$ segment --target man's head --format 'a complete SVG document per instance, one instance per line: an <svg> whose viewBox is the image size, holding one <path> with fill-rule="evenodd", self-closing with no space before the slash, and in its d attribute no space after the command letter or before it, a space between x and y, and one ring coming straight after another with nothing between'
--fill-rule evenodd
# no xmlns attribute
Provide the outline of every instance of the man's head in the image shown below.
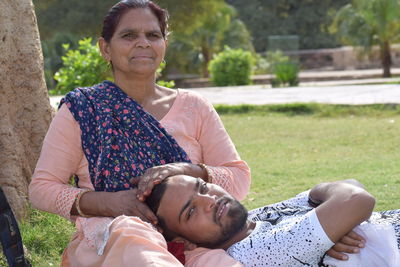
<svg viewBox="0 0 400 267"><path fill-rule="evenodd" d="M220 187L214 184L209 184L200 179L182 175L176 175L168 178L154 188L152 194L147 198L146 202L153 211L159 218L160 227L164 229L164 234L168 240L178 237L182 237L200 246L215 248L220 246L227 241L243 228L246 222L247 216L247 209Z"/></svg>

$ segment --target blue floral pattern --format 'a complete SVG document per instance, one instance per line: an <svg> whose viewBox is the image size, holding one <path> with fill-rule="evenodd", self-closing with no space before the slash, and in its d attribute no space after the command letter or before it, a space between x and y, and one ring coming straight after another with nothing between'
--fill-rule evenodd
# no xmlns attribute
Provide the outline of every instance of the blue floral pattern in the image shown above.
<svg viewBox="0 0 400 267"><path fill-rule="evenodd" d="M60 106L65 103L80 126L81 131L82 147L89 164L89 171L93 185L96 191L117 191L130 189L136 187L129 182L131 178L142 175L147 168L174 162L190 162L187 154L152 115L147 112L134 100L127 95L115 84L109 81L105 81L92 87L78 88L68 93L62 100Z"/></svg>

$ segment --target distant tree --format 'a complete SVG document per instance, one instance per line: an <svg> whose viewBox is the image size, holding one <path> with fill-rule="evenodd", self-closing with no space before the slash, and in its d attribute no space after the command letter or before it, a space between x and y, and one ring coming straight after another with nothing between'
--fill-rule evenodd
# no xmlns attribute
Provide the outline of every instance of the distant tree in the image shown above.
<svg viewBox="0 0 400 267"><path fill-rule="evenodd" d="M200 49L200 53L202 60L202 71L203 77L209 77L208 68L208 64L212 58L215 52L219 51L221 48L221 42L223 34L228 27L231 22L231 19L234 14L235 10L228 5L222 4L215 14L210 14L208 19L194 31L190 39L194 46Z"/></svg>
<svg viewBox="0 0 400 267"><path fill-rule="evenodd" d="M300 49L311 49L331 47L337 47L339 43L328 29L332 22L337 10L352 0L278 0L245 0L226 0L227 3L233 5L238 11L240 19L244 22L251 33L256 51L263 52L268 49L268 37L272 35L299 35Z"/></svg>
<svg viewBox="0 0 400 267"><path fill-rule="evenodd" d="M54 88L55 84L52 78L54 74L60 66L63 53L62 44L74 41L87 37L97 38L100 33L103 19L110 7L118 1L116 0L89 1L73 0L33 0L37 14L39 27L45 55L46 79L47 83L50 88ZM224 0L162 0L154 1L159 3L161 7L166 8L170 14L170 31L179 35L184 39L189 39L194 36L193 32L199 29L209 21L210 17L217 13L218 8L225 3ZM186 50L181 47L175 51L178 51L174 58L182 58L181 62L187 62L188 53L180 52ZM177 46L184 46L191 50L192 46L186 46L181 43ZM203 62L199 57L197 59L199 64ZM193 53L193 59L199 54ZM174 59L174 63L181 61ZM194 63L195 69L198 64ZM174 47L171 42L171 47Z"/></svg>
<svg viewBox="0 0 400 267"><path fill-rule="evenodd" d="M214 55L222 50L225 45L235 49L241 48L253 52L252 38L244 23L238 19L236 10L231 6L222 2L214 13L209 13L203 23L189 35L184 32L173 32L171 45L168 54L168 58L181 65L190 65L193 71L193 65L200 65L201 73L203 77L209 77L208 67L209 63Z"/></svg>
<svg viewBox="0 0 400 267"><path fill-rule="evenodd" d="M391 44L400 40L400 0L353 0L353 2L341 8L337 14L331 29L333 33L337 33L343 43L353 45L364 47L368 51L374 45L378 45L380 49L380 57L383 70L383 77L390 77L391 73L390 69L392 64L391 53Z"/></svg>
<svg viewBox="0 0 400 267"><path fill-rule="evenodd" d="M119 1L115 0L88 1L76 0L33 0L36 7L37 16L42 39L48 39L58 32L68 32L78 36L79 38L84 37L97 37L100 33L103 19L110 7ZM161 7L165 8L169 11L171 18L171 27L172 31L176 31L190 33L204 22L205 17L209 14L214 12L219 4L225 2L222 0L162 0L154 1L159 3Z"/></svg>

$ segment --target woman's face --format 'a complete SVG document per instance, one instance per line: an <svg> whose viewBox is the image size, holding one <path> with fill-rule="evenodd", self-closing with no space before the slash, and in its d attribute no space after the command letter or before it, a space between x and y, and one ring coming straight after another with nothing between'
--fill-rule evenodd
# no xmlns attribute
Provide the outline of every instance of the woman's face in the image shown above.
<svg viewBox="0 0 400 267"><path fill-rule="evenodd" d="M166 41L163 37L156 16L152 13L150 9L136 8L138 9L132 9L123 15L109 43L107 43L104 39L100 38L100 48L104 58L108 61L112 62L114 73L121 72L127 74L154 74L159 65L164 58L166 46Z"/></svg>

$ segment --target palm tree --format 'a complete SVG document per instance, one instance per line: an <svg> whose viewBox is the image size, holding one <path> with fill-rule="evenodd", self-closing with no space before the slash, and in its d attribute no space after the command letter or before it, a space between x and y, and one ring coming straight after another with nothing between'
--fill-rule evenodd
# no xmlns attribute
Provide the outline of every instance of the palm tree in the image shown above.
<svg viewBox="0 0 400 267"><path fill-rule="evenodd" d="M378 45L380 49L380 57L383 70L383 77L391 77L390 69L392 64L391 53L391 44L400 40L400 0L353 0L351 4L348 4L339 10L332 25L331 30L333 33L337 33L343 43L352 45L363 46L368 52L373 45Z"/></svg>

